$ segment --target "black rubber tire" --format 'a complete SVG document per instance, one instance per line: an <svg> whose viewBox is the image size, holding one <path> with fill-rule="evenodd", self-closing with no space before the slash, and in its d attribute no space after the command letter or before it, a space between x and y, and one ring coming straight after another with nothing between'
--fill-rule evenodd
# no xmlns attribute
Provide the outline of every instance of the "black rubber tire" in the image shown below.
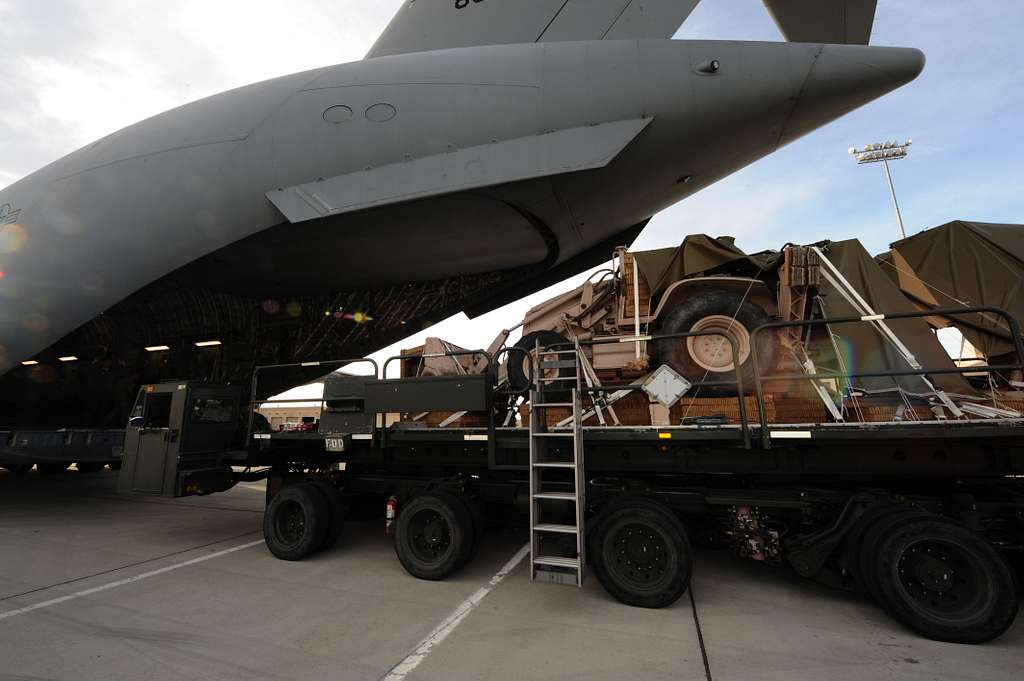
<svg viewBox="0 0 1024 681"><path fill-rule="evenodd" d="M308 481L321 492L328 506L329 524L323 543L317 550L324 550L332 548L337 542L341 535L344 526L346 511L344 503L339 489L322 477Z"/></svg>
<svg viewBox="0 0 1024 681"><path fill-rule="evenodd" d="M36 464L38 472L43 475L57 475L66 472L70 466L70 463L50 462L42 462Z"/></svg>
<svg viewBox="0 0 1024 681"><path fill-rule="evenodd" d="M523 393L533 388L535 383L524 368L524 351L531 359L538 341L542 349L556 345L568 344L568 340L557 332L546 330L542 330L525 335L513 346L516 351L508 353L507 366L507 373L510 390ZM545 390L549 393L564 393L569 387L564 380L545 385ZM574 374L565 369L559 369L557 376L563 377Z"/></svg>
<svg viewBox="0 0 1024 681"><path fill-rule="evenodd" d="M434 581L443 580L462 567L470 556L474 533L472 518L466 505L456 496L448 492L437 490L415 497L399 508L398 518L395 524L394 544L397 557L407 572L416 578ZM442 544L433 556L434 548L429 544Z"/></svg>
<svg viewBox="0 0 1024 681"><path fill-rule="evenodd" d="M599 516L588 546L589 561L601 583L609 594L624 604L646 608L665 608L677 602L687 591L692 573L693 554L686 530L681 521L663 504L643 498L613 500ZM649 550L660 551L662 555L653 557L653 563L644 563L652 568L645 573L639 570L634 574L622 544L636 529L650 534L633 550L647 556ZM650 574L657 571L656 578L648 583L640 574Z"/></svg>
<svg viewBox="0 0 1024 681"><path fill-rule="evenodd" d="M692 296L662 315L659 326L658 334L688 333L701 320L714 314L733 318L746 329L748 333L771 320L765 310L759 305L736 293L725 291L710 291ZM663 339L656 342L656 355L660 363L668 365L692 382L736 380L736 371L711 372L699 365L691 356L687 348L687 339ZM758 356L762 375L770 374L777 362L778 340L777 334L766 332L758 336ZM741 360L741 374L745 393L751 393L755 390L752 354L745 360ZM737 395L737 387L732 385L700 387L700 393L704 395Z"/></svg>
<svg viewBox="0 0 1024 681"><path fill-rule="evenodd" d="M929 639L946 642L972 644L988 642L1001 635L1013 624L1019 608L1020 594L1016 576L1003 556L983 537L947 518L932 516L927 518L906 518L892 528L878 546L878 585L887 610L909 627Z"/></svg>
<svg viewBox="0 0 1024 681"><path fill-rule="evenodd" d="M879 516L871 525L863 535L860 545L857 564L862 588L882 609L887 609L887 602L880 590L878 566L878 547L882 540L896 527L902 522L910 520L933 517L934 515L908 507L894 506L892 512Z"/></svg>
<svg viewBox="0 0 1024 681"><path fill-rule="evenodd" d="M316 552L323 544L330 525L330 514L327 500L317 487L307 482L287 486L272 497L264 513L263 528L266 545L273 555L282 560L295 561L301 560Z"/></svg>
<svg viewBox="0 0 1024 681"><path fill-rule="evenodd" d="M462 494L453 495L463 504L469 516L473 530L471 538L464 561L464 563L468 563L475 556L478 551L483 539L485 529L483 515L477 502L474 500Z"/></svg>
<svg viewBox="0 0 1024 681"><path fill-rule="evenodd" d="M80 473L97 473L103 470L106 466L106 464L99 462L80 462L75 464L77 469Z"/></svg>

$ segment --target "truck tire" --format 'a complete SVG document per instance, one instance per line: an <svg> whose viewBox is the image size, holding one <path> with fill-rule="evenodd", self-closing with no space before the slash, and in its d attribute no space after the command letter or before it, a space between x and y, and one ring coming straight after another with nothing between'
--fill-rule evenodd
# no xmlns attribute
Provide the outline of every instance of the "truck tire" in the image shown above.
<svg viewBox="0 0 1024 681"><path fill-rule="evenodd" d="M880 594L890 612L910 628L930 639L947 642L974 644L990 641L1004 633L1013 623L1018 612L1020 593L1014 573L1002 555L983 537L947 518L933 516L926 518L905 518L894 524L877 548L877 581Z"/></svg>
<svg viewBox="0 0 1024 681"><path fill-rule="evenodd" d="M751 346L751 333L758 327L772 320L762 307L738 294L725 291L712 291L692 296L670 310L661 321L659 334L670 334L722 330L731 332L738 342L737 350L745 393L754 392L754 377ZM704 381L735 381L736 377L729 342L722 336L702 336L678 339L663 339L656 342L656 357L695 384ZM758 336L758 359L762 376L772 371L777 360L778 338L774 333L763 333ZM699 392L706 395L736 395L737 387L732 385L702 387Z"/></svg>
<svg viewBox="0 0 1024 681"><path fill-rule="evenodd" d="M680 520L665 506L655 501L641 498L615 500L599 517L589 545L590 561L599 580L609 594L621 602L632 606L648 608L663 608L674 604L688 589L692 572L693 553L685 528Z"/></svg>
<svg viewBox="0 0 1024 681"><path fill-rule="evenodd" d="M308 483L289 485L273 496L266 509L263 521L263 528L266 545L273 555L282 560L295 561L303 559L316 552L323 544L329 528L330 518L328 503L323 494L316 486Z"/></svg>
<svg viewBox="0 0 1024 681"><path fill-rule="evenodd" d="M896 526L905 521L924 518L933 518L937 516L910 507L900 506L892 506L887 508L889 512L881 514L872 521L863 534L860 542L857 560L859 583L862 588L881 608L888 610L886 600L880 589L878 567L878 548L880 543Z"/></svg>
<svg viewBox="0 0 1024 681"><path fill-rule="evenodd" d="M538 341L542 349L556 345L568 344L568 340L560 334L547 330L542 330L525 335L513 346L516 351L508 353L507 372L510 390L517 392L525 392L535 387L535 380L531 380L532 373L527 367L527 362L532 360ZM549 392L564 392L569 387L564 380L544 385ZM559 368L557 371L553 370L545 376L546 378L563 377L575 374ZM566 355L566 360L571 356Z"/></svg>
<svg viewBox="0 0 1024 681"><path fill-rule="evenodd" d="M464 563L468 563L476 555L482 542L484 531L484 518L478 503L467 496L462 494L454 495L464 506L469 516L472 528L471 540L467 549L466 555L464 559Z"/></svg>
<svg viewBox="0 0 1024 681"><path fill-rule="evenodd" d="M434 491L415 497L400 508L395 528L394 540L397 557L407 572L420 579L436 581L444 579L460 568L469 557L474 533L473 524L468 508L455 495L442 491Z"/></svg>
<svg viewBox="0 0 1024 681"><path fill-rule="evenodd" d="M345 506L339 489L324 478L315 478L308 483L315 487L321 492L328 507L329 524L323 543L317 550L324 550L332 548L337 542L341 535L345 519Z"/></svg>

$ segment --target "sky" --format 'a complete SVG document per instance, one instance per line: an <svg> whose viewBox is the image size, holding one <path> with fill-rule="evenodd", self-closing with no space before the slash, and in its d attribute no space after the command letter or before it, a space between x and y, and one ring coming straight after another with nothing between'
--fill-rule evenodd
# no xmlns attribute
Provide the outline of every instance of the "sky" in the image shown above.
<svg viewBox="0 0 1024 681"><path fill-rule="evenodd" d="M954 219L1024 223L1024 113L1024 57L1018 44L1024 21L1024 1L1004 0L880 0L872 44L920 47L929 63L917 81L750 166L656 216L634 246L642 249L678 245L687 233L732 234L747 252L779 247L784 243L859 238L871 252L880 252L899 235L882 167L856 166L846 149L877 141L914 138L910 157L891 166L909 235ZM52 161L114 131L176 106L255 81L362 58L400 4L398 0L0 0L0 79L4 84L0 123L0 188ZM676 37L683 39L782 40L760 0L703 0ZM516 324L528 308L579 283L579 277L472 321L460 316L436 325L428 331L465 347L485 347L502 327ZM417 346L425 333L395 347ZM397 354L394 347L377 355Z"/></svg>

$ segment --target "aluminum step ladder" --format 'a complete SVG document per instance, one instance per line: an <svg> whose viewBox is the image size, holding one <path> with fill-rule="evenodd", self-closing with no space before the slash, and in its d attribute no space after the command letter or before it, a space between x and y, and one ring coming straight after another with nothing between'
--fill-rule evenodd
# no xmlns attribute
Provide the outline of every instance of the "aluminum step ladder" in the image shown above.
<svg viewBox="0 0 1024 681"><path fill-rule="evenodd" d="M542 350L538 347L533 360L535 386L530 395L530 459L529 464L530 486L530 516L531 580L582 586L585 561L585 537L584 533L585 491L581 370L578 343L573 350ZM552 408L571 408L573 414L571 429L548 429L547 410ZM558 370L557 377L543 379L544 373L551 370ZM564 400L568 391L569 401ZM557 513L558 518L548 517Z"/></svg>

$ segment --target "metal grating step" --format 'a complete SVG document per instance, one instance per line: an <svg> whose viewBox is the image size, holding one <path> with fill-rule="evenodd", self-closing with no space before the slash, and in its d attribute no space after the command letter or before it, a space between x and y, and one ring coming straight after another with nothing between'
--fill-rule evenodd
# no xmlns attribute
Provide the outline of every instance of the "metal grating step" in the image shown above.
<svg viewBox="0 0 1024 681"><path fill-rule="evenodd" d="M534 530L539 532L543 532L567 534L577 534L578 530L575 526L549 523L543 523L535 525Z"/></svg>
<svg viewBox="0 0 1024 681"><path fill-rule="evenodd" d="M534 565L542 565L556 567L579 569L579 560L576 558L571 558L552 556L535 556L533 560Z"/></svg>

